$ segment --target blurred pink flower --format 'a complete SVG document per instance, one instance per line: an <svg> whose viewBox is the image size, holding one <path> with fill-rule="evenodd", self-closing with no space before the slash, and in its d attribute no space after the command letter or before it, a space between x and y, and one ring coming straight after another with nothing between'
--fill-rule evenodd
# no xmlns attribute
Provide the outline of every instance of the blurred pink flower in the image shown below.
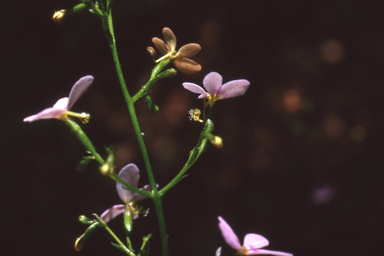
<svg viewBox="0 0 384 256"><path fill-rule="evenodd" d="M132 219L138 218L138 214L133 204L138 201L146 198L146 197L137 193L131 191L127 189L120 183L116 181L116 188L119 196L124 203L125 204L121 204L115 205L103 212L100 216L105 222L108 222L117 216L125 212L126 206L131 207L133 214ZM139 174L139 170L135 164L128 164L120 171L118 175L125 181L132 186L137 187L140 176ZM141 189L146 191L150 191L150 185L146 185Z"/></svg>
<svg viewBox="0 0 384 256"><path fill-rule="evenodd" d="M236 250L243 255L254 255L263 254L283 256L293 256L293 254L284 252L261 249L258 249L269 245L269 241L264 237L260 235L251 233L245 236L243 246L241 245L239 240L235 233L234 233L232 229L220 215L218 218L219 222L219 227L226 242L230 247Z"/></svg>
<svg viewBox="0 0 384 256"><path fill-rule="evenodd" d="M250 84L250 82L244 79L234 80L228 82L222 85L222 77L219 73L211 72L205 76L204 81L203 79L203 84L207 91L206 92L203 88L196 84L187 82L183 83L184 88L192 92L200 94L198 98L202 98L207 97L208 101L211 107L215 101L239 96L244 95Z"/></svg>
<svg viewBox="0 0 384 256"><path fill-rule="evenodd" d="M84 113L80 114L69 112L70 109L79 98L86 92L93 81L93 76L86 76L79 79L73 86L70 92L69 97L65 97L58 100L53 107L47 108L40 112L34 115L28 117L23 120L25 122L31 122L42 119L50 119L54 118L59 119L63 119L67 118L67 114L75 116L81 118L87 118L87 114ZM89 119L89 114L88 117Z"/></svg>
<svg viewBox="0 0 384 256"><path fill-rule="evenodd" d="M194 56L199 52L201 48L199 44L193 43L188 44L183 46L176 52L176 38L173 33L169 28L165 27L163 30L163 35L165 42L157 37L152 38L152 41L161 54L165 55L156 61L158 62L166 58L174 59L174 64L177 69L183 73L188 74L192 74L197 72L201 70L201 65L195 62L188 58Z"/></svg>

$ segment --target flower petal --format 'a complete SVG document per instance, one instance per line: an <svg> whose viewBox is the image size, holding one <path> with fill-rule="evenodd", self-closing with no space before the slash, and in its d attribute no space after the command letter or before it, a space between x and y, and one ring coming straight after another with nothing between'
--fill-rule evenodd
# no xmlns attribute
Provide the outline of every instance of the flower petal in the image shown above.
<svg viewBox="0 0 384 256"><path fill-rule="evenodd" d="M122 168L123 169L119 172L119 176L125 181L129 184L135 187L137 187L140 176L139 174L139 170L135 164L129 164ZM129 190L122 184L118 182L116 182L116 188L119 195L119 196L124 203L127 204L132 201L132 197L133 198L135 193Z"/></svg>
<svg viewBox="0 0 384 256"><path fill-rule="evenodd" d="M204 97L205 93L206 94L208 93L201 87L193 83L191 83L185 82L184 84L183 82L183 87L188 90L194 93L196 93L200 94L199 99L201 95L202 96Z"/></svg>
<svg viewBox="0 0 384 256"><path fill-rule="evenodd" d="M137 193L134 193L134 195L131 200L132 201L136 202L143 199L148 198L145 196L141 195ZM150 191L151 189L150 185L145 185L144 187L139 190ZM158 185L157 186L158 188Z"/></svg>
<svg viewBox="0 0 384 256"><path fill-rule="evenodd" d="M63 110L63 111L67 110L68 102L69 99L67 98L69 97L65 97L60 99L54 104L53 108Z"/></svg>
<svg viewBox="0 0 384 256"><path fill-rule="evenodd" d="M275 251L262 249L255 249L257 250L253 250L247 251L246 255L269 255L286 256L293 256L293 254L279 251Z"/></svg>
<svg viewBox="0 0 384 256"><path fill-rule="evenodd" d="M240 80L235 80L228 82L221 86L220 90L217 93L216 98L217 100L222 99L230 98L243 95L249 87L250 83L248 80L242 79L238 79Z"/></svg>
<svg viewBox="0 0 384 256"><path fill-rule="evenodd" d="M68 103L67 110L69 110L78 99L87 91L89 87L92 83L94 79L93 76L84 76L77 81L72 88L68 98L69 98Z"/></svg>
<svg viewBox="0 0 384 256"><path fill-rule="evenodd" d="M261 248L269 245L269 241L264 237L260 235L251 233L245 236L243 245L248 250Z"/></svg>
<svg viewBox="0 0 384 256"><path fill-rule="evenodd" d="M219 74L215 72L212 72L208 74L204 77L203 84L207 91L212 97L216 97L216 93L219 91L222 84L222 76Z"/></svg>
<svg viewBox="0 0 384 256"><path fill-rule="evenodd" d="M221 253L222 247L219 247L216 251L215 256L221 256Z"/></svg>
<svg viewBox="0 0 384 256"><path fill-rule="evenodd" d="M218 217L219 223L219 227L226 242L230 247L236 250L242 250L242 248L238 238L231 228L224 219L220 216Z"/></svg>
<svg viewBox="0 0 384 256"><path fill-rule="evenodd" d="M167 27L163 28L163 36L165 41L167 45L170 49L170 51L174 51L176 48L176 38L171 30Z"/></svg>
<svg viewBox="0 0 384 256"><path fill-rule="evenodd" d="M152 37L152 42L153 42L155 46L162 55L164 55L168 53L168 49L166 45L163 40L160 39L156 37L154 37L153 39Z"/></svg>
<svg viewBox="0 0 384 256"><path fill-rule="evenodd" d="M183 58L186 57L191 57L196 55L201 49L200 45L195 43L192 43L185 45L181 47L177 53L177 57Z"/></svg>
<svg viewBox="0 0 384 256"><path fill-rule="evenodd" d="M106 222L108 222L113 219L117 216L123 213L124 213L125 209L125 205L121 204L117 205L115 205L103 212L100 216L100 218L104 220Z"/></svg>
<svg viewBox="0 0 384 256"><path fill-rule="evenodd" d="M56 118L64 114L64 110L55 108L48 108L34 115L28 117L23 120L25 122L31 122L42 119L47 119Z"/></svg>
<svg viewBox="0 0 384 256"><path fill-rule="evenodd" d="M191 60L187 58L177 58L174 62L175 67L181 72L185 74L192 74L200 71L201 69L201 65L200 65L192 60Z"/></svg>

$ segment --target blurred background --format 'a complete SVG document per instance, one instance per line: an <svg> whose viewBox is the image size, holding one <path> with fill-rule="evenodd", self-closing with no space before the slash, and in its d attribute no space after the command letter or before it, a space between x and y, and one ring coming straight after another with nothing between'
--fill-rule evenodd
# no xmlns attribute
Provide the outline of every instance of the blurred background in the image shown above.
<svg viewBox="0 0 384 256"><path fill-rule="evenodd" d="M223 246L222 255L234 255L234 251L226 245L217 226L217 216L222 216L232 227L242 242L246 233L258 233L271 240L267 249L290 252L297 256L337 256L382 255L384 232L383 108L384 90L384 2L371 0L329 0L319 1L287 0L187 1L165 0L117 0L114 9L115 32L123 71L132 95L145 84L154 65L146 50L154 36L162 38L162 27L170 27L178 39L178 48L187 43L199 43L203 49L193 59L202 65L202 71L193 75L179 74L176 78L160 80L152 89L152 99L161 109L155 116L148 113L144 99L137 102L137 111L157 181L160 187L165 186L183 166L198 138L203 125L188 120L188 109L202 107L202 101L181 86L184 81L202 84L203 77L211 71L220 72L225 82L236 79L248 79L251 84L245 96L217 102L214 133L224 138L224 146L221 150L210 146L181 182L165 195L163 200L171 255L196 256L213 256L217 247ZM104 210L120 202L114 182L100 175L96 164L92 164L81 174L74 167L87 153L74 135L61 121L51 120L23 123L24 118L52 105L60 98L67 96L73 84L85 74L96 77L91 88L71 110L92 113L91 123L82 126L100 153L106 156L104 147L113 145L116 150L116 170L133 161L142 171L140 186L148 184L143 163L119 86L111 55L98 18L85 10L57 25L51 19L54 11L74 7L78 0L2 1L0 11L1 53L0 64L1 161L0 184L2 212L1 255L123 255L110 245L111 237L102 229L97 229L80 253L73 250L74 241L88 227L77 221L79 215L101 214ZM150 214L135 221L133 237L135 249L141 244L142 236L152 232L152 255L160 255L158 228L151 200L143 200L140 205L150 208ZM121 218L116 218L110 225L120 236L124 235Z"/></svg>

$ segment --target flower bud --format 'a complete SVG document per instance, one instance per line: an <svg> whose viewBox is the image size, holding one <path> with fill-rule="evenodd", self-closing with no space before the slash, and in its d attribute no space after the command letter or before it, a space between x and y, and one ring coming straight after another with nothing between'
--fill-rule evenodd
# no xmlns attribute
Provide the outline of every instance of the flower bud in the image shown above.
<svg viewBox="0 0 384 256"><path fill-rule="evenodd" d="M63 24L63 20L65 15L66 10L64 9L62 10L56 11L53 16L52 18L54 22L58 24L59 25Z"/></svg>
<svg viewBox="0 0 384 256"><path fill-rule="evenodd" d="M114 169L113 165L109 164L110 163L106 163L100 167L100 171L102 175L110 177L108 176L110 176L114 173Z"/></svg>
<svg viewBox="0 0 384 256"><path fill-rule="evenodd" d="M147 49L146 47L147 51L150 55L150 56L154 58L156 55L157 54L155 49L152 47L147 47Z"/></svg>
<svg viewBox="0 0 384 256"><path fill-rule="evenodd" d="M87 217L83 215L80 215L78 218L81 223L86 224L93 224L95 221L96 220L90 219Z"/></svg>
<svg viewBox="0 0 384 256"><path fill-rule="evenodd" d="M177 71L175 69L171 68L172 69L168 69L159 74L157 77L160 79L173 77L177 75Z"/></svg>
<svg viewBox="0 0 384 256"><path fill-rule="evenodd" d="M215 147L219 148L219 149L223 147L223 141L221 137L217 136L213 136L210 140L210 141Z"/></svg>
<svg viewBox="0 0 384 256"><path fill-rule="evenodd" d="M80 251L83 247L85 242L99 224L98 222L93 223L95 224L90 225L84 233L84 234L77 238L74 245L74 249L77 251Z"/></svg>
<svg viewBox="0 0 384 256"><path fill-rule="evenodd" d="M114 154L114 150L115 149L106 147L106 150L108 154L108 156L105 162L100 168L101 174L105 176L111 176L114 172L114 159L115 161Z"/></svg>
<svg viewBox="0 0 384 256"><path fill-rule="evenodd" d="M146 101L149 113L154 114L159 111L159 107L154 103L152 101L150 96L148 95L145 96L145 101Z"/></svg>

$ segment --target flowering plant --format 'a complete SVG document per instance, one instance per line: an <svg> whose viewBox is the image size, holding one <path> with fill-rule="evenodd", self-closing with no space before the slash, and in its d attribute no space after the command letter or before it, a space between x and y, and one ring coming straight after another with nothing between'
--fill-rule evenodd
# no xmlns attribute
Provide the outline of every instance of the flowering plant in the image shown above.
<svg viewBox="0 0 384 256"><path fill-rule="evenodd" d="M201 71L201 65L190 59L200 51L200 45L192 43L183 46L176 52L176 38L171 30L167 27L163 28L164 41L156 37L151 38L154 45L163 56L156 60L147 83L142 86L135 94L131 95L133 89L126 85L125 80L117 51L112 15L113 0L80 0L79 4L68 10L61 10L55 13L53 19L57 24L64 24L67 18L85 9L99 17L111 51L120 86L127 108L143 160L143 164L149 184L140 189L138 188L139 178L139 168L134 164L129 164L122 168L119 174L115 173L115 157L113 148L106 148L107 157L103 158L98 152L91 141L73 117L79 118L84 123L88 123L90 115L83 113L79 114L69 111L74 104L88 89L94 80L93 76L86 76L79 79L72 88L69 97L60 99L54 106L24 119L25 122L32 122L37 120L54 118L64 121L77 137L86 150L87 154L77 166L78 170L84 170L91 161L97 162L101 174L115 181L118 194L124 204L116 204L99 215L93 213L92 217L80 216L79 221L89 226L85 231L75 242L75 249L79 251L96 228L104 228L116 242L111 244L124 253L131 256L149 256L149 240L153 234L145 235L142 244L138 246L132 243L131 238L134 234L132 224L133 220L138 218L138 214L142 213L145 215L149 212L136 206L137 201L147 198L153 201L158 224L162 256L168 256L169 252L165 218L162 201L163 196L184 178L187 171L193 166L210 143L218 148L223 148L223 138L213 134L215 126L213 120L213 110L206 118L205 109L212 109L215 101L244 95L250 85L250 81L243 79L235 80L222 84L222 76L216 72L211 72L204 77L203 84L206 90L196 84L188 82L182 83L185 89L200 94L198 98L208 100L209 108L203 103L203 119L200 118L201 110L197 108L189 110L190 120L199 121L201 131L197 139L196 145L191 149L188 158L183 166L167 184L157 185L146 145L136 112L135 103L144 97L150 113L156 113L160 108L152 102L150 88L160 79L167 79L177 75L177 70L165 68L173 62L176 68L181 72L187 74L192 74ZM231 227L219 216L219 225L225 240L232 248L245 255L262 254L268 254L286 256L293 255L289 253L259 249L268 245L268 240L258 234L247 234L242 247ZM108 225L110 221L122 213L124 217L125 240L120 239ZM152 58L155 54L153 48L149 47ZM221 250L217 250L216 255L220 256Z"/></svg>

